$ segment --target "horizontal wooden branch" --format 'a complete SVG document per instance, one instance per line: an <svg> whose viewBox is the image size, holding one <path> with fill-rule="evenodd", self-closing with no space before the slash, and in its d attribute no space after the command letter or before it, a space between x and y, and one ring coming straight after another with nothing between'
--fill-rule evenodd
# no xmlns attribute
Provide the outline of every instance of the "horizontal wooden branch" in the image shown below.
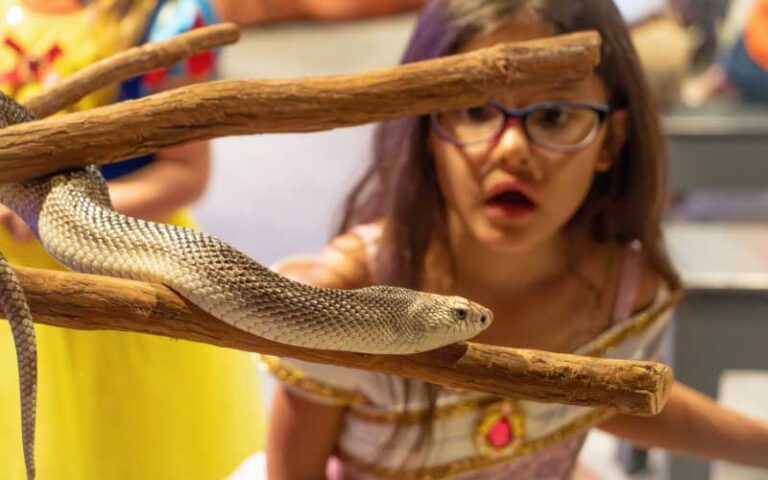
<svg viewBox="0 0 768 480"><path fill-rule="evenodd" d="M620 412L649 416L658 413L666 402L672 383L672 374L669 368L659 363L603 359L537 351L496 347L473 343L460 343L425 353L404 356L359 354L306 349L274 343L239 330L206 314L170 289L160 285L98 276L24 268L18 268L18 275L29 300L36 322L76 329L103 329L142 332L195 341L231 348L410 377L450 387L481 391L505 397L588 406L608 407Z"/></svg>
<svg viewBox="0 0 768 480"><path fill-rule="evenodd" d="M75 103L87 95L102 88L147 72L162 68L167 68L188 57L221 46L237 42L240 37L239 27L231 23L224 23L195 29L168 40L148 44L123 51L91 65L64 79L58 84L27 100L24 105L42 119Z"/></svg>
<svg viewBox="0 0 768 480"><path fill-rule="evenodd" d="M482 103L505 88L533 83L550 83L580 79L599 63L600 37L593 31L527 42L501 45L468 53L419 62L379 71L354 75L266 81L233 80L191 85L140 99L0 129L0 182L25 180L65 169L112 162L193 141L231 135L273 132L307 132L355 125Z"/></svg>

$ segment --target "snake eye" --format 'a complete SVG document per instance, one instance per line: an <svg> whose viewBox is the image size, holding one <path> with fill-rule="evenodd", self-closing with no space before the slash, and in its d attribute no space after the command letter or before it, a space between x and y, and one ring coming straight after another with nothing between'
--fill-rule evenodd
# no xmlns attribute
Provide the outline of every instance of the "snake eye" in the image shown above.
<svg viewBox="0 0 768 480"><path fill-rule="evenodd" d="M462 309L460 308L458 309L454 309L453 314L454 314L454 318L461 321L466 320L467 316L468 313L466 309Z"/></svg>

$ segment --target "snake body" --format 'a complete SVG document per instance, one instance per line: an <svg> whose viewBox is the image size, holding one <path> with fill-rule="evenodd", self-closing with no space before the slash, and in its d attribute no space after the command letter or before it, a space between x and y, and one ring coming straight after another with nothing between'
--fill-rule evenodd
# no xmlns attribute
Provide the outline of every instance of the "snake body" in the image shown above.
<svg viewBox="0 0 768 480"><path fill-rule="evenodd" d="M278 275L215 237L193 229L155 223L124 216L113 210L105 181L96 167L91 166L25 182L0 184L0 202L12 209L26 221L52 256L75 271L162 283L172 288L211 315L245 331L284 344L311 348L381 354L405 354L421 352L473 337L491 323L492 315L488 309L460 297L443 296L394 287L370 287L353 290L324 289L301 284ZM12 323L18 356L22 397L22 422L28 478L35 476L32 456L34 416L35 360L33 323L23 295L8 264L0 261L1 280L8 286L1 297L7 316ZM34 120L33 114L7 96L0 98L0 119L5 125Z"/></svg>

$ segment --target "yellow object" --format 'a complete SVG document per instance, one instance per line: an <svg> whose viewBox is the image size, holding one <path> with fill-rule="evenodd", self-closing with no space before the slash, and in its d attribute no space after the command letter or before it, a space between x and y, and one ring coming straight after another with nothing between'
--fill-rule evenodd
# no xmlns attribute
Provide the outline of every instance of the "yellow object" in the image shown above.
<svg viewBox="0 0 768 480"><path fill-rule="evenodd" d="M39 480L200 479L222 479L244 459L260 448L263 436L260 390L251 357L244 353L201 344L139 334L104 331L78 331L38 325L36 329L38 342L39 371L36 466ZM0 479L23 479L24 469L21 447L17 369L11 334L7 322L0 323ZM12 263L44 268L61 268L36 242L15 245L4 230L0 230L0 247ZM169 223L190 225L189 215L179 211Z"/></svg>
<svg viewBox="0 0 768 480"><path fill-rule="evenodd" d="M62 14L49 14L27 9L19 0L0 0L0 82L0 90L22 102L30 96L83 68L128 46L120 38L119 19L95 3L90 6L74 12ZM114 97L116 89L112 87L92 94L77 103L71 110L87 109L110 102Z"/></svg>
<svg viewBox="0 0 768 480"><path fill-rule="evenodd" d="M36 452L37 480L220 479L228 475L248 456L262 447L264 422L257 373L251 354L216 347L140 334L104 331L78 331L38 325L38 407ZM16 0L0 0L0 42L9 37L13 39L0 44L0 89L21 99L97 60L128 46L122 44L126 36L125 25L136 24L136 16L124 15L120 24L98 2L75 13L58 15L29 12ZM16 358L8 323L0 320L0 480L24 479ZM0 249L11 263L42 268L61 268L35 241L19 245L0 227ZM107 90L85 97L74 109L90 108L111 101L115 91ZM188 212L180 211L167 222L187 226L193 225ZM133 4L146 9L155 2L137 0ZM45 63L46 55L56 57L53 62Z"/></svg>

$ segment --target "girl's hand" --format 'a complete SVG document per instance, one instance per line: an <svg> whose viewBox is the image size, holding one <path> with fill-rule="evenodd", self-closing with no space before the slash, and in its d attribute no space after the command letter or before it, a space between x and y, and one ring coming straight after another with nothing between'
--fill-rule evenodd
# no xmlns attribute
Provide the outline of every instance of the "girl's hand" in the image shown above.
<svg viewBox="0 0 768 480"><path fill-rule="evenodd" d="M9 233L16 242L25 243L35 239L34 234L24 220L4 205L0 205L0 223Z"/></svg>

